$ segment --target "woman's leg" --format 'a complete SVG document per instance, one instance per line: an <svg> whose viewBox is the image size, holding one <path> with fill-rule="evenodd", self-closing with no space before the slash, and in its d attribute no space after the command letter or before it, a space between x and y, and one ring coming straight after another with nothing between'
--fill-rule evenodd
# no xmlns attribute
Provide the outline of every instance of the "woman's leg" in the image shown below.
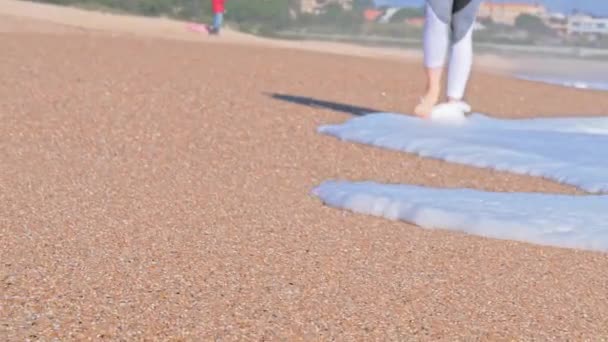
<svg viewBox="0 0 608 342"><path fill-rule="evenodd" d="M419 116L427 116L431 113L432 108L439 100L441 92L441 80L447 57L450 44L450 33L449 18L451 14L451 0L427 0L426 9L425 8L426 17L423 37L424 63L426 75L426 91L422 100L415 109L414 113Z"/></svg>
<svg viewBox="0 0 608 342"><path fill-rule="evenodd" d="M480 2L480 0L454 0L454 11L451 22L452 28L452 36L453 40L447 80L447 95L450 101L459 101L463 99L465 93L471 70L473 59L473 28Z"/></svg>
<svg viewBox="0 0 608 342"><path fill-rule="evenodd" d="M469 78L472 66L473 55L472 40L472 29L465 37L453 44L452 50L452 54L450 59L447 80L447 96L450 101L459 101L463 99L466 88Z"/></svg>

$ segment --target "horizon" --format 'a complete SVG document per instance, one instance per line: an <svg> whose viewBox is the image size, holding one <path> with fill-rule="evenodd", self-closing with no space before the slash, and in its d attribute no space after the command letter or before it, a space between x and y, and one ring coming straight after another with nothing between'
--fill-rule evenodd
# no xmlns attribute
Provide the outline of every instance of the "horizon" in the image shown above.
<svg viewBox="0 0 608 342"><path fill-rule="evenodd" d="M576 11L584 12L592 15L608 17L608 0L602 3L597 0L579 0L575 3L570 0L518 0L518 2L533 3L539 2L545 5L550 11L563 13L567 14ZM424 2L424 0L374 0L375 4L378 6L386 5L398 7L417 6L421 6ZM507 0L492 0L495 2L512 2Z"/></svg>

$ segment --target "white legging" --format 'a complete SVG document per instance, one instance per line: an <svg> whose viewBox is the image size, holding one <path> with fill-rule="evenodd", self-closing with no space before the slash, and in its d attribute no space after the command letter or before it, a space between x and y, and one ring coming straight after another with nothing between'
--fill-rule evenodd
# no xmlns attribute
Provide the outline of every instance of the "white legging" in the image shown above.
<svg viewBox="0 0 608 342"><path fill-rule="evenodd" d="M473 25L471 24L464 36L457 40L452 38L450 23L440 19L431 6L427 2L426 9L426 19L424 31L424 54L425 66L428 68L440 68L445 66L449 48L453 48L449 61L447 81L447 96L452 99L461 100L464 96L469 77L471 70L473 57L472 38Z"/></svg>

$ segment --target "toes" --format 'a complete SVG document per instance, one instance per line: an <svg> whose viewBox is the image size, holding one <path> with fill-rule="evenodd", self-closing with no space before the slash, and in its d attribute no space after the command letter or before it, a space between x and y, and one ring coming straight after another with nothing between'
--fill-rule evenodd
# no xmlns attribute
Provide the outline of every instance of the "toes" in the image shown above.
<svg viewBox="0 0 608 342"><path fill-rule="evenodd" d="M429 103L422 103L415 107L414 112L415 115L421 117L425 117L429 115L432 109L433 105Z"/></svg>

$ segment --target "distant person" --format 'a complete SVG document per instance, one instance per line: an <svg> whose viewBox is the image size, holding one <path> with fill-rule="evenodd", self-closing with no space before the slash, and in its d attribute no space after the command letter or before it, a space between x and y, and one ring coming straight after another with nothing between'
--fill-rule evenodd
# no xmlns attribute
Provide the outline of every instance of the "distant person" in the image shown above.
<svg viewBox="0 0 608 342"><path fill-rule="evenodd" d="M213 20L213 24L210 29L209 32L216 35L219 34L223 24L223 18L225 10L225 4L226 0L211 0L212 4Z"/></svg>
<svg viewBox="0 0 608 342"><path fill-rule="evenodd" d="M414 110L415 115L428 118L434 106L440 101L442 75L451 46L452 50L449 58L449 68L447 78L447 92L448 102L460 107L465 111L469 111L468 105L462 101L470 75L473 57L472 34L474 25L479 7L482 0L426 0L425 13L426 18L423 37L424 61L427 79L426 92Z"/></svg>

